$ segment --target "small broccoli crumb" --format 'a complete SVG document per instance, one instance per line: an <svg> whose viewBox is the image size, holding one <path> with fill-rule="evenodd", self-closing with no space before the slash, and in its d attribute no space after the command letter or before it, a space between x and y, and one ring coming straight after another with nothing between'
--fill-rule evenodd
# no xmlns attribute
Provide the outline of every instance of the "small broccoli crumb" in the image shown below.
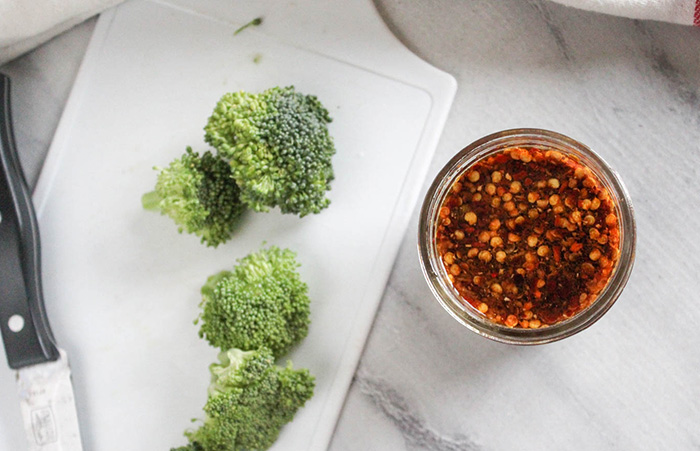
<svg viewBox="0 0 700 451"><path fill-rule="evenodd" d="M259 18L256 18L244 25L235 30L233 34L236 35L240 33L242 31L252 26L257 26L261 25L263 20L262 17L257 17Z"/></svg>
<svg viewBox="0 0 700 451"><path fill-rule="evenodd" d="M270 348L276 357L282 356L293 346L301 341L308 333L310 306L307 286L301 279L297 270L299 266L295 253L290 250L271 246L240 259L232 271L223 271L210 277L202 288L202 311L198 320L201 324L199 334L207 339L210 344L223 350L233 348L252 350L264 346Z"/></svg>
<svg viewBox="0 0 700 451"><path fill-rule="evenodd" d="M245 208L239 199L240 191L232 176L230 165L223 159L208 152L200 156L189 147L181 158L175 160L166 168L154 168L159 171L155 190L142 196L142 204L145 209L158 211L172 218L177 225L180 232L193 233L201 238L202 243L215 247L229 239L233 233Z"/></svg>
<svg viewBox="0 0 700 451"><path fill-rule="evenodd" d="M212 377L204 410L206 415L200 428L184 433L190 441L190 447L180 448L176 451L193 451L208 450L227 451L264 450L269 448L279 436L281 428L292 420L296 412L312 397L315 384L314 379L306 369L294 370L289 362L286 367L276 366L270 349L262 348L258 350L245 352L234 348L219 354L220 363L211 364L210 369Z"/></svg>
<svg viewBox="0 0 700 451"><path fill-rule="evenodd" d="M327 110L315 96L298 93L291 85L285 88L275 87L258 94L252 94L243 91L225 94L217 104L205 128L205 141L213 146L221 156L229 160L233 175L241 191L241 200L250 208L256 211L266 211L278 205L282 213L290 213L302 216L312 213L318 213L330 204L326 194L334 177L331 159L335 152L335 147L327 126L332 121Z"/></svg>

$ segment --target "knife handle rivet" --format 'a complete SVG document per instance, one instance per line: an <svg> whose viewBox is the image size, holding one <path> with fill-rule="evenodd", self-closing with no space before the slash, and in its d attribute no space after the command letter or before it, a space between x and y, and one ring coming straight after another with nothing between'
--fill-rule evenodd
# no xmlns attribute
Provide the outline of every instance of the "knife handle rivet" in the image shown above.
<svg viewBox="0 0 700 451"><path fill-rule="evenodd" d="M24 328L25 322L24 318L21 315L15 314L9 318L8 322L8 326L11 331L15 333L18 333Z"/></svg>

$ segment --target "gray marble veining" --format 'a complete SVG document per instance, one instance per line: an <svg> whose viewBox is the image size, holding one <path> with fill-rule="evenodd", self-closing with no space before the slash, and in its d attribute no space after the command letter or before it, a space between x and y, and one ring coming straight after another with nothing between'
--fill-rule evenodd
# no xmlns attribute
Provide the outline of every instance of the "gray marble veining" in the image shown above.
<svg viewBox="0 0 700 451"><path fill-rule="evenodd" d="M400 449L431 450L574 449L578 450L643 449L700 450L700 307L696 299L700 288L699 195L700 183L700 29L589 13L541 0L407 2L399 0L376 0L377 6L394 33L419 56L456 76L460 88L429 173L433 176L454 153L472 141L494 131L517 127L542 127L565 133L591 146L616 168L629 189L636 211L638 238L636 268L622 297L606 316L586 331L564 341L540 347L513 347L491 342L463 329L435 302L420 273L416 251L417 209L404 240L331 446L331 451ZM92 29L90 21L3 68L15 81L14 107L19 145L29 179L35 180Z"/></svg>
<svg viewBox="0 0 700 451"><path fill-rule="evenodd" d="M389 419L394 426L400 430L408 448L417 449L437 449L449 451L468 450L477 450L482 449L468 437L459 432L453 435L443 435L428 426L424 418L420 417L402 395L391 387L390 383L380 380L376 380L362 370L357 373L355 381L362 394L370 400L373 406Z"/></svg>

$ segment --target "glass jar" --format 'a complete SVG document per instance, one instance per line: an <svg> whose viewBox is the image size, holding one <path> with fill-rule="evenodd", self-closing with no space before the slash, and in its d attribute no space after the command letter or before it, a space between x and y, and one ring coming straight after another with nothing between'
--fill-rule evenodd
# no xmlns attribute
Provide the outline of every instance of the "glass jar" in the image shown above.
<svg viewBox="0 0 700 451"><path fill-rule="evenodd" d="M635 252L636 233L632 206L627 191L616 172L599 156L582 143L555 132L538 129L512 129L491 134L467 146L448 162L435 178L426 195L420 215L418 246L422 270L431 290L441 305L459 322L471 330L485 337L504 343L526 345L542 344L566 338L590 326L609 310L621 293L631 273ZM520 147L557 151L591 170L609 194L617 217L619 231L619 250L617 262L605 285L592 303L569 318L540 328L509 327L488 318L463 298L453 284L437 248L437 232L441 207L455 182L477 162L506 149Z"/></svg>

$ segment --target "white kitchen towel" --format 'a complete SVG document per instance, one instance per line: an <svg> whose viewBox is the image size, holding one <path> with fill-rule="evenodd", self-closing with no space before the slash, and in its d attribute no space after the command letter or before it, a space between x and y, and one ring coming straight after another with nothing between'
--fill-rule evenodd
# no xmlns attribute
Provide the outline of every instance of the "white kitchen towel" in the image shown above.
<svg viewBox="0 0 700 451"><path fill-rule="evenodd" d="M559 3L582 9L638 19L657 20L682 24L700 26L700 0L553 0Z"/></svg>
<svg viewBox="0 0 700 451"><path fill-rule="evenodd" d="M124 0L0 0L0 65L26 52L66 30L109 7L116 5Z"/></svg>
<svg viewBox="0 0 700 451"><path fill-rule="evenodd" d="M62 32L109 7L116 5L124 0L0 0L0 65L48 40ZM700 0L554 0L560 3L574 7L604 13L640 19L658 20L683 24L700 26Z"/></svg>

